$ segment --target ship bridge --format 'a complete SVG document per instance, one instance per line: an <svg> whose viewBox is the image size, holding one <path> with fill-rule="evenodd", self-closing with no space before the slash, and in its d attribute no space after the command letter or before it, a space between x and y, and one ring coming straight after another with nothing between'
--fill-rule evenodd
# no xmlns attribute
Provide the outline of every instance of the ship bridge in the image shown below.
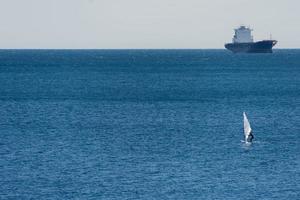
<svg viewBox="0 0 300 200"><path fill-rule="evenodd" d="M235 29L235 34L232 40L233 40L233 43L253 43L253 36L251 34L252 29L249 28L245 26L240 26L239 28Z"/></svg>

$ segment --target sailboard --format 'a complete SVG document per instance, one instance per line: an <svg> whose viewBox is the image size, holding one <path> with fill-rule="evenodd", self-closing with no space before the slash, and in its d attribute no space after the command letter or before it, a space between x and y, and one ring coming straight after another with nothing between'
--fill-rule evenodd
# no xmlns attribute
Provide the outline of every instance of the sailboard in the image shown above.
<svg viewBox="0 0 300 200"><path fill-rule="evenodd" d="M243 116L244 128L245 142L247 143L251 143L254 137L253 135L251 126L249 121L245 112L243 112Z"/></svg>

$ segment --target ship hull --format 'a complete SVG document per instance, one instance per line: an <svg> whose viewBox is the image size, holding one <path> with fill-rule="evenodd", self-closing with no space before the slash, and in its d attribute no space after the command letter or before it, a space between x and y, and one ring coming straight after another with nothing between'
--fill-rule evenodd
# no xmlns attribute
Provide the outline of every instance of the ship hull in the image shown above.
<svg viewBox="0 0 300 200"><path fill-rule="evenodd" d="M251 43L229 43L225 44L225 48L233 52L234 53L270 53L274 52L272 50L273 46L275 46L277 42L276 40L262 40L264 41L260 41Z"/></svg>

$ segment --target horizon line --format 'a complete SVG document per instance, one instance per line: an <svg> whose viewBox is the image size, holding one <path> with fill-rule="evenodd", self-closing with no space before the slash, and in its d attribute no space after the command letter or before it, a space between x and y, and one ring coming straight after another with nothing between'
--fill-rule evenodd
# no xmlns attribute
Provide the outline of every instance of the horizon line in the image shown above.
<svg viewBox="0 0 300 200"><path fill-rule="evenodd" d="M227 49L223 48L0 48L0 51L5 50L224 50L228 51ZM299 50L300 48L300 47L296 47L298 48L273 48L273 50Z"/></svg>

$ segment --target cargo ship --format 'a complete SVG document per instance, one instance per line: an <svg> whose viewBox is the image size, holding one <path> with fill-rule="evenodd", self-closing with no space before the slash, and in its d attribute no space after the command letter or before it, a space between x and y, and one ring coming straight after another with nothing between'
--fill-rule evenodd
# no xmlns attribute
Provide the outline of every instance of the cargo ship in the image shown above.
<svg viewBox="0 0 300 200"><path fill-rule="evenodd" d="M233 36L232 43L229 43L225 44L225 48L233 52L234 53L273 53L272 48L276 45L277 41L271 39L254 42L253 37L251 33L253 30L248 27L244 26L240 26L239 28L235 29L235 35Z"/></svg>

